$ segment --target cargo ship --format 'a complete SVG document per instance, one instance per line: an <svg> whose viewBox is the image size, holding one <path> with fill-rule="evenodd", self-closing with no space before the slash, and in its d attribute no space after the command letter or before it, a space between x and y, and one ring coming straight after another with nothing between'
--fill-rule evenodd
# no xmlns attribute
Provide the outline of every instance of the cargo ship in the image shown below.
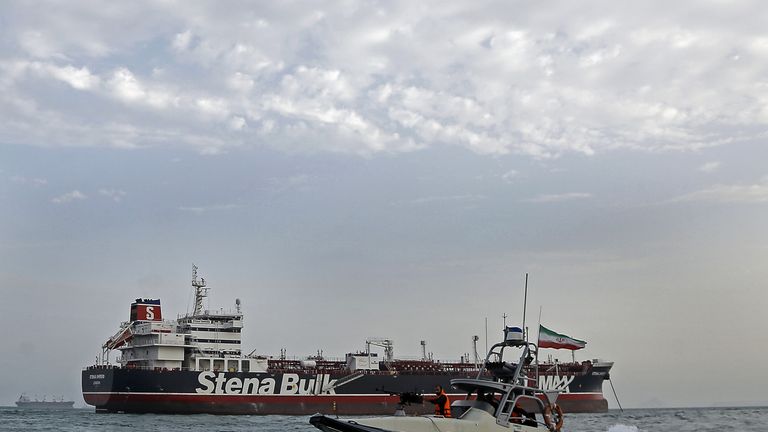
<svg viewBox="0 0 768 432"><path fill-rule="evenodd" d="M243 316L238 299L233 311L213 311L203 309L209 289L204 279L198 279L197 268L193 267L192 285L195 291L194 310L173 320L163 319L160 299L137 299L131 304L129 319L104 343L97 363L82 370L82 391L85 402L96 407L96 412L145 413L268 414L303 415L318 413L349 415L391 414L397 408L402 392L431 393L438 384L447 390L449 396L460 396L461 392L451 393L450 380L460 378L476 378L483 375L482 365L476 353L477 336L473 337L474 356L464 355L460 361L447 362L434 359L427 355L425 344L422 340L422 359L399 359L394 356L394 341L384 338L366 339L364 350L347 353L343 359L325 358L322 353L302 359L288 359L284 351L278 357L242 353L241 346ZM544 390L562 390L559 403L566 412L604 412L609 408L601 390L603 381L607 379L613 363L595 360L569 363L545 363L527 366L526 376ZM427 405L409 405L408 414L430 413L434 407ZM115 349L121 353L115 364L110 361L110 353Z"/></svg>
<svg viewBox="0 0 768 432"><path fill-rule="evenodd" d="M23 393L15 403L18 408L31 409L72 409L75 401L65 401L63 397L58 398L54 398L51 400L46 400L45 395L42 400L35 398L34 400L29 398L29 397Z"/></svg>

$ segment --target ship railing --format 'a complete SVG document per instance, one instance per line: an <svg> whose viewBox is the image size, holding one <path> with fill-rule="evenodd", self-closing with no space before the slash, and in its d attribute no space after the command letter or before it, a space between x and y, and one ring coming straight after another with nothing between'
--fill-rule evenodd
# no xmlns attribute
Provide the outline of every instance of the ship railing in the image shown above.
<svg viewBox="0 0 768 432"><path fill-rule="evenodd" d="M246 356L248 357L266 359L272 362L284 362L297 363L308 360L313 361L320 363L341 363L346 364L346 359L335 357L323 357L322 359L301 357L293 356L284 358L271 356L260 356L256 355L252 356Z"/></svg>
<svg viewBox="0 0 768 432"><path fill-rule="evenodd" d="M139 366L131 366L111 365L94 365L83 368L83 370L99 370L118 369L141 370L166 371L206 371L211 370L215 372L227 372L220 369L200 369L184 367L171 368L163 367ZM355 372L361 372L367 375L376 375L385 376L397 374L398 375L452 375L458 371L440 370L394 370L390 371L384 370L366 370L360 369ZM270 367L267 372L280 373L286 373L311 370L323 373L340 374L346 374L350 372L346 367L330 368L323 367L305 368L298 367L296 368L280 368Z"/></svg>
<svg viewBox="0 0 768 432"><path fill-rule="evenodd" d="M204 310L202 314L196 315L190 313L180 314L177 315L177 319L190 319L202 322L206 322L220 321L218 320L206 320L205 316L216 317L222 318L220 317L242 318L244 315L240 312L229 310L220 309L218 310Z"/></svg>
<svg viewBox="0 0 768 432"><path fill-rule="evenodd" d="M475 367L468 368L446 368L442 369L432 368L401 368L390 370L374 370L358 369L358 371L373 375L390 375L394 374L407 375L418 375L422 374L435 375L449 375L464 372L473 372L477 370ZM318 364L314 367L301 366L300 362L286 364L271 364L268 370L278 372L290 372L310 370L315 370L325 372L349 372L345 364ZM186 367L172 368L168 368L144 366L126 366L110 364L101 364L84 367L83 370L114 369L162 370L187 370L196 371L199 369ZM523 376L529 382L536 382L535 376ZM541 376L548 375L540 372Z"/></svg>
<svg viewBox="0 0 768 432"><path fill-rule="evenodd" d="M131 366L113 365L95 365L84 367L83 370L99 370L118 369L141 370L168 371L198 371L194 368L182 367L174 368L160 367L138 366Z"/></svg>

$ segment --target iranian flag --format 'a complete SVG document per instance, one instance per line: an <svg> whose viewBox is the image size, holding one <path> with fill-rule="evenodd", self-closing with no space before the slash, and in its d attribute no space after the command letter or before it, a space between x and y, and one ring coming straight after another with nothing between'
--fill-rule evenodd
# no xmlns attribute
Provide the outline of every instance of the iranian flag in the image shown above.
<svg viewBox="0 0 768 432"><path fill-rule="evenodd" d="M586 342L581 340L576 339L566 335L557 333L540 325L538 345L541 348L549 348L575 350L585 348Z"/></svg>

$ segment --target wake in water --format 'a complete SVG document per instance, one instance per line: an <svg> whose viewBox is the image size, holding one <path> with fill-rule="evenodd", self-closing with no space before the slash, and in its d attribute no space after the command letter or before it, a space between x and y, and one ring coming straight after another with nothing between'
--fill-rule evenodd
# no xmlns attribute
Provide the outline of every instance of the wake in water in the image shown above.
<svg viewBox="0 0 768 432"><path fill-rule="evenodd" d="M620 424L617 424L610 426L607 431L608 432L638 432L639 430L637 426Z"/></svg>

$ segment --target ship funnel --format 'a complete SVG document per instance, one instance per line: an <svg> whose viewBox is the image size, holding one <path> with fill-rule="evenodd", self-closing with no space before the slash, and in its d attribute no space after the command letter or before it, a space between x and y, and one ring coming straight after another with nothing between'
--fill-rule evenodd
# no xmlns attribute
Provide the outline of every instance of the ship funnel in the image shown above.
<svg viewBox="0 0 768 432"><path fill-rule="evenodd" d="M130 314L130 321L162 321L161 307L159 299L142 299L140 298L135 300L131 305Z"/></svg>

